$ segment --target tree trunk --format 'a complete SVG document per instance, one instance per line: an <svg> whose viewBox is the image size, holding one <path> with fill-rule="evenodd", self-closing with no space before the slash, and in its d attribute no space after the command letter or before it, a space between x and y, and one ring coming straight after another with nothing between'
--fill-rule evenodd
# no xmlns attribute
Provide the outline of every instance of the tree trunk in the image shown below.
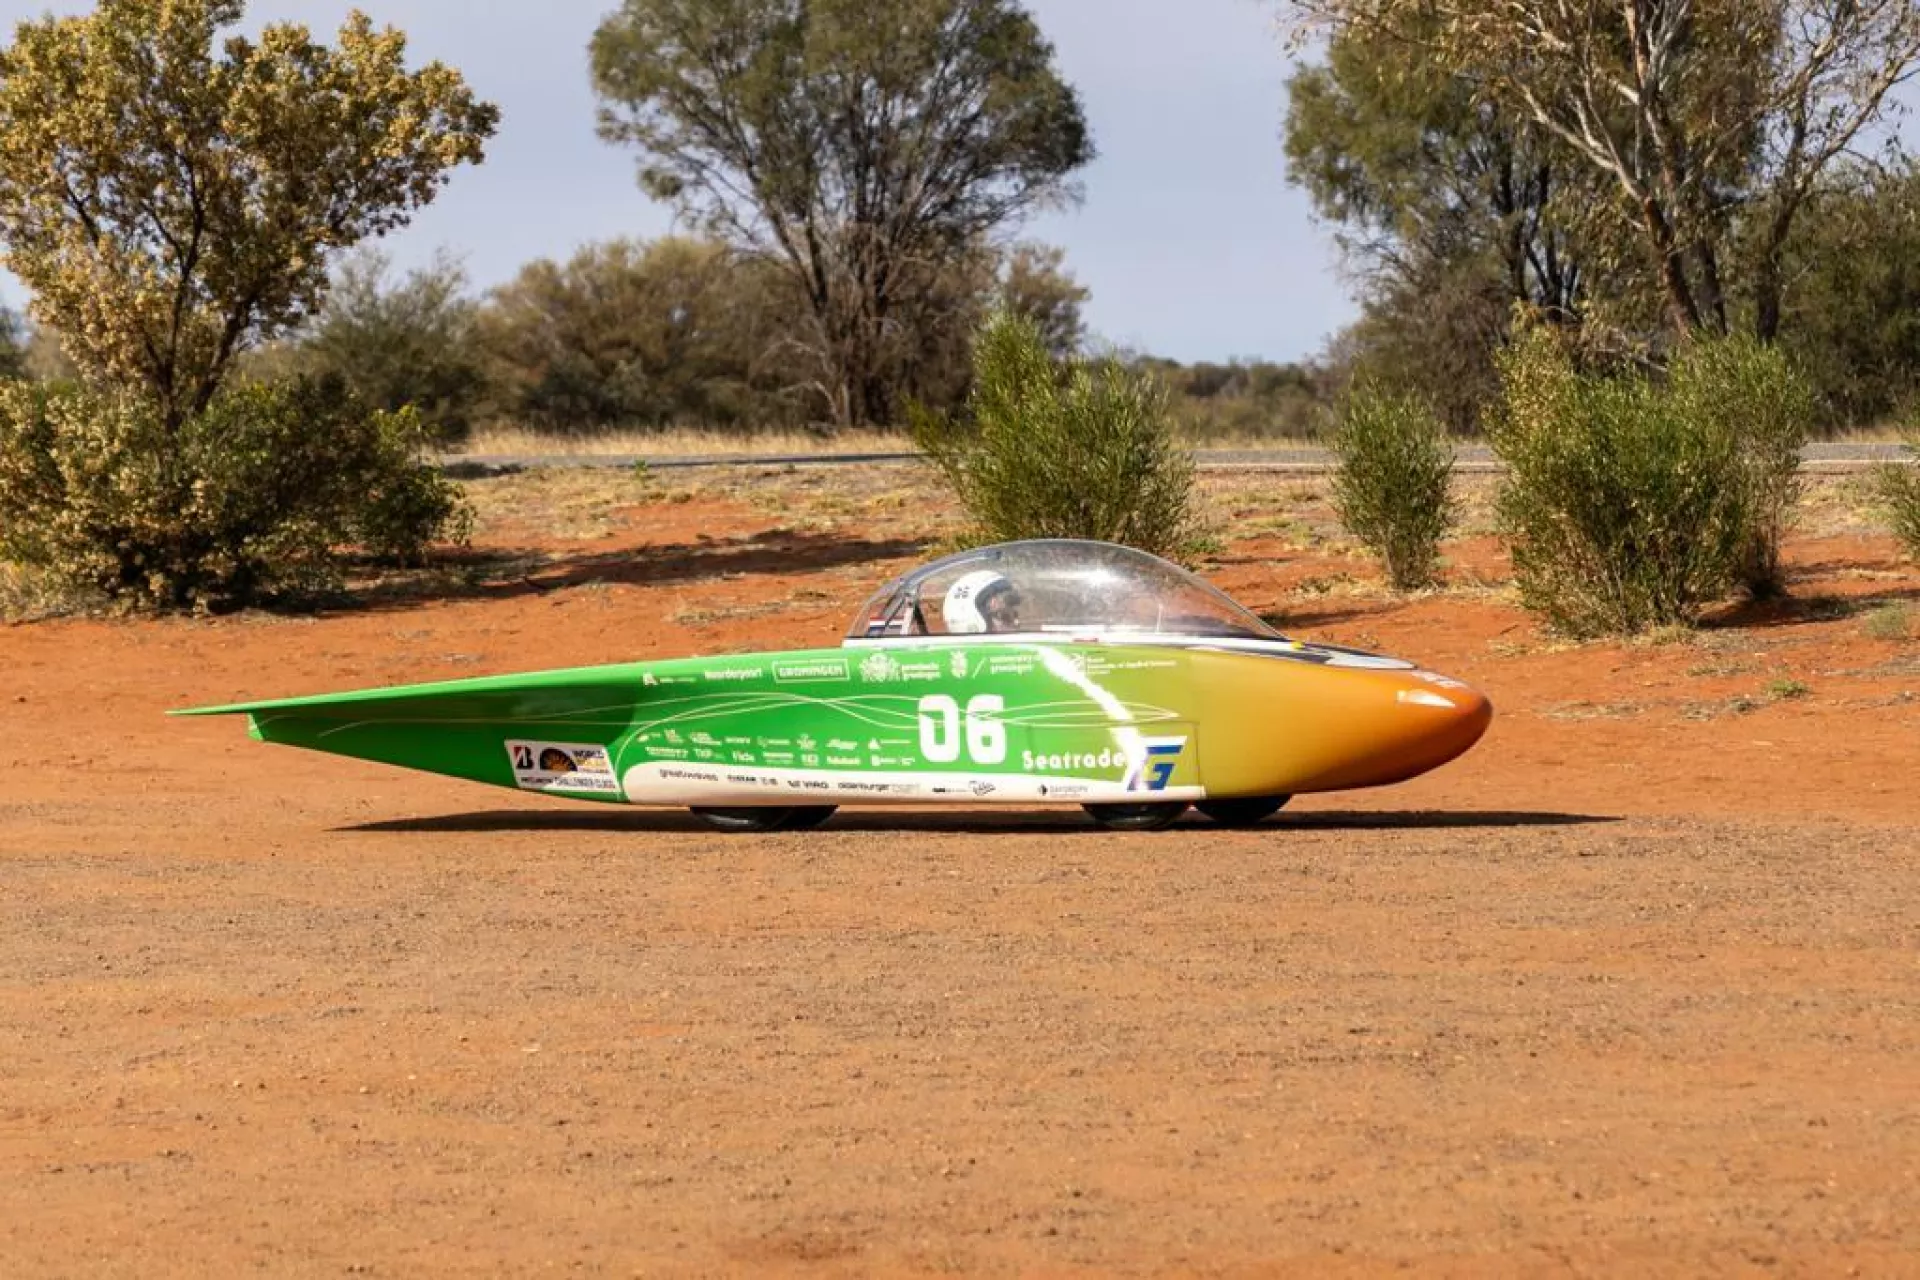
<svg viewBox="0 0 1920 1280"><path fill-rule="evenodd" d="M1642 200L1643 221L1660 261L1661 276L1669 307L1676 326L1682 336L1689 336L1701 326L1701 314L1686 272L1684 253L1677 243L1671 226L1655 198L1648 196Z"/></svg>

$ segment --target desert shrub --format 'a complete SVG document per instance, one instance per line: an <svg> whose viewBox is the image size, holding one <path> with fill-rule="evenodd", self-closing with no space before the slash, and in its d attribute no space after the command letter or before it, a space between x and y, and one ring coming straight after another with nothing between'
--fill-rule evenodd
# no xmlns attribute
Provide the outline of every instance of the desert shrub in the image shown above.
<svg viewBox="0 0 1920 1280"><path fill-rule="evenodd" d="M1876 477L1876 490L1885 507L1891 528L1910 556L1920 560L1920 422L1916 422L1905 432L1905 449L1908 456L1904 461L1882 465Z"/></svg>
<svg viewBox="0 0 1920 1280"><path fill-rule="evenodd" d="M1632 633L1663 625L1692 625L1705 607L1739 584L1777 576L1778 539L1812 400L1779 354L1740 340L1698 343L1680 355L1665 386L1642 376L1601 377L1578 372L1553 334L1537 330L1522 333L1502 359L1503 398L1490 418L1492 444L1509 470L1496 503L1524 604L1569 634Z"/></svg>
<svg viewBox="0 0 1920 1280"><path fill-rule="evenodd" d="M466 272L460 262L444 253L395 281L390 279L390 260L375 250L361 250L348 257L337 271L323 308L298 345L295 368L320 376L338 374L364 403L377 410L415 409L435 443L456 443L466 438L486 394L485 371L476 336L476 303L468 296Z"/></svg>
<svg viewBox="0 0 1920 1280"><path fill-rule="evenodd" d="M1792 511L1801 492L1800 453L1810 436L1817 416L1818 399L1811 383L1779 349L1739 336L1690 345L1671 368L1669 394L1680 417L1702 435L1733 442L1737 483L1743 495L1747 528L1736 570L1736 584L1757 600L1777 596L1785 590L1779 550Z"/></svg>
<svg viewBox="0 0 1920 1280"><path fill-rule="evenodd" d="M1441 420L1430 404L1416 397L1388 394L1365 385L1354 388L1342 408L1339 424L1331 442L1336 461L1333 489L1334 505L1345 527L1382 560L1392 587L1400 591L1417 590L1435 581L1439 545L1453 518L1450 483L1454 454Z"/></svg>
<svg viewBox="0 0 1920 1280"><path fill-rule="evenodd" d="M238 384L219 393L207 409L170 431L158 409L139 396L70 385L0 385L0 557L48 571L63 582L133 607L225 609L280 595L330 588L340 581L344 553L355 547L384 557L415 558L434 538L465 536L467 511L457 489L417 460L425 436L416 413L368 411L338 379L300 379L274 384Z"/></svg>
<svg viewBox="0 0 1920 1280"><path fill-rule="evenodd" d="M988 541L1041 537L1087 538L1123 543L1158 555L1180 555L1196 534L1191 498L1193 466L1174 436L1164 390L1154 378L1109 359L1055 362L1032 322L1003 312L990 320L974 344L972 389L959 416L938 415L917 408L911 415L915 440L950 482L974 525L973 536Z"/></svg>

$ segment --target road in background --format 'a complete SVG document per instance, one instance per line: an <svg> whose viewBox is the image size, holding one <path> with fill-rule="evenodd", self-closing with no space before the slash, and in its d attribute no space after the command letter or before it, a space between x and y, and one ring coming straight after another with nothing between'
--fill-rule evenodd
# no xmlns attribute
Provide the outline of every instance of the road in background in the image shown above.
<svg viewBox="0 0 1920 1280"><path fill-rule="evenodd" d="M447 455L440 462L454 476L480 476L543 468L632 468L643 461L649 470L710 467L833 466L912 462L923 457L914 451L854 453L800 453L757 455L673 455L656 457L641 454ZM1332 469L1333 457L1327 449L1313 447L1288 447L1258 450L1195 450L1195 461L1200 470L1250 470L1320 472ZM1897 443L1814 443L1801 450L1807 470L1844 471L1863 468L1905 457L1905 447ZM1485 444L1458 447L1455 470L1493 472L1503 467Z"/></svg>

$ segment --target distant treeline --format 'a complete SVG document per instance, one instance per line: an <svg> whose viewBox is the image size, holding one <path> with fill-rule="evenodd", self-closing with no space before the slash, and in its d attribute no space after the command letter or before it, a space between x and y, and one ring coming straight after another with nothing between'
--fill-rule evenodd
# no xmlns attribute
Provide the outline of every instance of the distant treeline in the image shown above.
<svg viewBox="0 0 1920 1280"><path fill-rule="evenodd" d="M298 372L340 374L374 407L414 406L441 440L457 441L480 427L504 427L566 437L685 428L732 432L830 430L829 396L803 301L793 295L787 273L714 242L670 236L649 242L621 239L588 246L566 261L535 260L504 286L478 294L458 258L443 254L423 267L400 273L380 254L365 250L346 259L315 322L246 358L242 370L260 378ZM1088 342L1080 309L1089 294L1065 268L1058 248L1022 243L1005 250L984 250L946 267L939 304L891 330L887 372L902 400L943 412L958 408L968 391L973 337L987 314L1001 308L1032 321L1055 356L1073 355ZM1241 361L1185 365L1150 355L1121 355L1122 362L1152 372L1166 386L1177 420L1195 436L1302 437L1318 432L1338 380L1321 365ZM12 318L0 332L0 372L53 379L72 373L54 334L27 332Z"/></svg>

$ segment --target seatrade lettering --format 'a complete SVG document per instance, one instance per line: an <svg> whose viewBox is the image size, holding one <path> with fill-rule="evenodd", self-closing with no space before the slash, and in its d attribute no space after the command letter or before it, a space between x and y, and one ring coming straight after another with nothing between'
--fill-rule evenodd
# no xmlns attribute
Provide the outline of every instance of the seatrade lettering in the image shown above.
<svg viewBox="0 0 1920 1280"><path fill-rule="evenodd" d="M1124 766L1128 763L1125 753L1109 747L1096 752L1070 752L1038 753L1028 750L1022 751L1022 768L1024 772L1049 772L1053 773L1111 769Z"/></svg>

